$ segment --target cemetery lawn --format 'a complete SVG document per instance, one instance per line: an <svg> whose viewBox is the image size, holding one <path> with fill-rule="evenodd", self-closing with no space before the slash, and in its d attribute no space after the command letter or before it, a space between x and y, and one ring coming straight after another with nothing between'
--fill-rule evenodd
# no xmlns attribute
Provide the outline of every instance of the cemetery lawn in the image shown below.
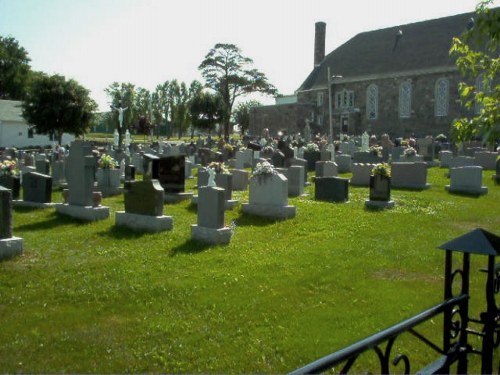
<svg viewBox="0 0 500 375"><path fill-rule="evenodd" d="M431 168L427 179L433 186L425 191L393 190L396 207L390 210L374 211L363 208L369 189L350 187L350 201L344 205L313 201L314 185L305 188L308 196L289 199L289 204L297 206L297 217L277 222L241 214L241 205L226 213L226 224L234 224L234 235L228 246L207 246L190 241L190 225L196 223L196 209L187 202L165 205L164 214L173 216L174 228L170 233L142 234L114 226L114 212L123 209L123 196L105 198L102 203L110 207L110 218L101 222L84 223L56 214L54 209L14 208L14 235L24 239L24 255L0 263L0 373L159 373L285 373L409 317L441 301L443 294L444 253L436 247L477 227L500 234L500 187L492 184L492 171L484 171L483 180L490 192L485 196L473 197L447 193L443 187L449 182L443 169ZM400 351L410 356L412 373L437 356L408 334L395 342L394 356ZM484 257L472 256L471 308L476 318L483 307L485 274L478 271L487 264ZM434 319L417 330L441 344L441 319ZM242 202L248 202L248 193L237 192L232 195ZM195 180L188 180L187 191L194 190ZM471 361L472 372L479 372L477 362ZM54 192L54 202L62 201L60 192ZM373 353L365 359L370 362L376 357Z"/></svg>

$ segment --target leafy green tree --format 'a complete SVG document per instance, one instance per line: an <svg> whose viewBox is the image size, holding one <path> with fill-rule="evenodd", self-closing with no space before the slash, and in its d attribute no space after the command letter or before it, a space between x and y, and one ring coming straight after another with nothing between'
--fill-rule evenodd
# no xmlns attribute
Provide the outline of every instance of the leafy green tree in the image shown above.
<svg viewBox="0 0 500 375"><path fill-rule="evenodd" d="M249 127L250 119L250 110L255 107L261 106L262 104L255 100L250 100L245 102L239 103L235 108L233 114L233 118L234 122L238 124L241 130L241 134L244 134Z"/></svg>
<svg viewBox="0 0 500 375"><path fill-rule="evenodd" d="M459 92L463 103L469 110L477 109L475 115L468 118L462 118L454 120L452 134L457 141L467 141L480 136L489 143L493 143L500 138L500 59L499 55L500 45L500 8L488 8L488 5L492 4L492 0L480 2L476 9L477 15L471 28L459 38L454 38L450 54L456 58L456 64L466 81L459 84Z"/></svg>
<svg viewBox="0 0 500 375"><path fill-rule="evenodd" d="M89 97L89 91L72 79L66 80L64 76L56 75L51 76L45 75L40 75L32 84L25 100L22 105L23 111L23 116L28 123L32 124L38 134L48 134L56 139L61 143L63 133L69 133L78 136L85 134L92 123L93 112L97 109L97 104Z"/></svg>
<svg viewBox="0 0 500 375"><path fill-rule="evenodd" d="M191 121L194 127L203 130L208 131L209 135L215 128L215 125L222 120L224 109L222 100L219 95L213 94L206 92L200 92L191 101L189 110Z"/></svg>
<svg viewBox="0 0 500 375"><path fill-rule="evenodd" d="M27 91L30 78L31 68L29 64L30 60L28 53L24 48L20 46L17 40L10 36L6 37L0 36L0 99L21 100L24 98Z"/></svg>
<svg viewBox="0 0 500 375"><path fill-rule="evenodd" d="M206 82L206 86L210 88L220 95L224 106L223 122L224 128L224 137L228 141L230 130L230 120L234 103L238 97L254 92L257 92L274 96L277 92L276 88L268 82L265 74L252 67L253 60L247 57L242 56L239 48L233 44L216 44L208 53L198 68Z"/></svg>

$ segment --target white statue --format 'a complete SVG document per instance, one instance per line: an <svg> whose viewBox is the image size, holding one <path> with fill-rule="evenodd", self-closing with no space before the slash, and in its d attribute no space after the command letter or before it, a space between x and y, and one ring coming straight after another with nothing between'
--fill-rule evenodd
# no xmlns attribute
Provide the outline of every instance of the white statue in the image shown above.
<svg viewBox="0 0 500 375"><path fill-rule="evenodd" d="M118 111L119 127L120 128L122 128L123 123L124 111L128 109L128 107L122 108L124 107L114 108L116 107L110 107L114 110L116 110Z"/></svg>
<svg viewBox="0 0 500 375"><path fill-rule="evenodd" d="M207 186L211 187L215 187L216 186L215 179L216 173L214 169L210 168L208 168L208 172L209 176L208 178L208 182Z"/></svg>
<svg viewBox="0 0 500 375"><path fill-rule="evenodd" d="M369 136L367 132L366 131L362 134L361 138L362 142L361 149L362 152L365 152L369 151Z"/></svg>
<svg viewBox="0 0 500 375"><path fill-rule="evenodd" d="M128 147L130 146L131 142L131 136L129 131L127 128L125 135L125 146Z"/></svg>
<svg viewBox="0 0 500 375"><path fill-rule="evenodd" d="M309 124L311 120L307 119L305 120L306 124L304 128L304 139L307 143L311 142L311 129Z"/></svg>

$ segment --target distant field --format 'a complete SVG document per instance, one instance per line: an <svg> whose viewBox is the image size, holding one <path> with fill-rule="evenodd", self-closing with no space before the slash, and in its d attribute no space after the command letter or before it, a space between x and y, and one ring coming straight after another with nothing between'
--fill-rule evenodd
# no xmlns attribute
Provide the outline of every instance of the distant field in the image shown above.
<svg viewBox="0 0 500 375"><path fill-rule="evenodd" d="M103 203L111 208L111 218L100 222L82 223L56 214L54 209L37 210L16 208L13 215L14 235L24 238L24 256L0 263L0 373L285 373L411 316L442 300L443 296L444 252L435 247L477 227L500 234L500 186L493 186L490 170L483 174L490 193L480 198L450 194L443 189L448 182L442 169L430 168L428 180L433 186L425 191L393 190L394 210L370 211L363 207L369 188L350 187L350 201L344 205L313 201L314 185L307 187L308 196L289 199L289 203L298 207L295 219L275 222L242 214L240 206L226 213L226 223L235 226L233 238L228 246L207 246L190 241L190 225L196 223L196 209L187 202L165 206L164 213L173 216L174 228L170 233L142 234L114 226L114 212L124 208L123 196L104 198ZM486 258L472 257L471 307L476 317L483 307L485 277L479 270L486 265ZM413 372L435 356L409 336L396 342L397 349L411 356ZM433 320L420 329L437 343L441 342L441 321ZM232 195L241 202L248 202L248 192L237 192ZM471 373L478 373L477 360L471 360ZM187 191L195 190L195 180L188 180ZM61 201L60 192L54 192L53 201Z"/></svg>

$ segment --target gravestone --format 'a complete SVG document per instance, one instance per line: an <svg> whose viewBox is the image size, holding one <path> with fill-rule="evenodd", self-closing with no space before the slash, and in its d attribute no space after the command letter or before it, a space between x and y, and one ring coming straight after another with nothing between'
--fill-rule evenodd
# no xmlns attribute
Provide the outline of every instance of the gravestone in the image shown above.
<svg viewBox="0 0 500 375"><path fill-rule="evenodd" d="M377 164L382 162L382 157L375 155L371 152L355 152L352 158L353 163L366 163Z"/></svg>
<svg viewBox="0 0 500 375"><path fill-rule="evenodd" d="M336 156L336 161L338 168L338 173L348 173L352 171L352 162L351 155L347 154L341 154Z"/></svg>
<svg viewBox="0 0 500 375"><path fill-rule="evenodd" d="M191 236L192 240L198 241L211 244L225 244L229 243L232 235L231 229L224 224L225 196L224 189L217 187L204 186L199 189L198 209L197 212L197 224L191 225Z"/></svg>
<svg viewBox="0 0 500 375"><path fill-rule="evenodd" d="M370 178L372 171L376 164L353 163L352 168L352 177L350 180L350 184L353 186L370 186Z"/></svg>
<svg viewBox="0 0 500 375"><path fill-rule="evenodd" d="M361 151L363 152L367 152L369 149L369 136L367 132L366 131L362 134L361 139Z"/></svg>
<svg viewBox="0 0 500 375"><path fill-rule="evenodd" d="M72 142L70 149L69 156L67 157L66 178L68 185L68 192L67 203L60 204L56 205L56 211L62 214L88 221L101 220L109 217L109 207L98 205L94 205L94 194L93 190L96 161L92 153L92 146L88 142L77 140Z"/></svg>
<svg viewBox="0 0 500 375"><path fill-rule="evenodd" d="M241 169L234 169L230 171L233 176L233 190L236 191L246 191L248 187L249 174L248 171Z"/></svg>
<svg viewBox="0 0 500 375"><path fill-rule="evenodd" d="M185 164L185 179L190 179L194 178L192 174L193 163L188 159L186 157Z"/></svg>
<svg viewBox="0 0 500 375"><path fill-rule="evenodd" d="M164 196L165 192L157 180L147 180L139 181L128 181L124 195L125 211L120 211L116 212L115 221L116 225L122 225L135 230L150 232L157 232L169 230L173 229L173 221L172 217L163 215Z"/></svg>
<svg viewBox="0 0 500 375"><path fill-rule="evenodd" d="M449 165L449 168L453 168L465 166L475 166L476 164L474 157L466 156L457 156L452 159Z"/></svg>
<svg viewBox="0 0 500 375"><path fill-rule="evenodd" d="M52 165L52 177L53 185L54 187L58 187L65 183L65 173L64 169L65 167L65 161L61 160L55 160Z"/></svg>
<svg viewBox="0 0 500 375"><path fill-rule="evenodd" d="M304 178L304 185L306 186L311 184L308 181L308 177L307 162L305 159L295 158L290 161L290 166L300 166L303 168Z"/></svg>
<svg viewBox="0 0 500 375"><path fill-rule="evenodd" d="M452 163L453 157L453 152L446 150L439 152L440 167L443 168L449 168L451 163Z"/></svg>
<svg viewBox="0 0 500 375"><path fill-rule="evenodd" d="M135 179L135 175L136 169L135 165L131 164L129 164L125 166L125 172L124 176L125 181L134 181Z"/></svg>
<svg viewBox="0 0 500 375"><path fill-rule="evenodd" d="M304 195L304 167L297 165L295 165L288 168L279 169L278 172L282 174L287 178L288 182L288 197L294 197Z"/></svg>
<svg viewBox="0 0 500 375"><path fill-rule="evenodd" d="M120 169L114 168L99 168L96 173L97 183L97 190L102 192L103 197L107 197L115 195L118 195L122 193L121 184L121 177L122 173Z"/></svg>
<svg viewBox="0 0 500 375"><path fill-rule="evenodd" d="M35 172L29 172L24 174L22 183L23 189L23 198L24 202L30 202L43 204L47 203L51 203L52 197L52 180L51 176Z"/></svg>
<svg viewBox="0 0 500 375"><path fill-rule="evenodd" d="M402 188L420 190L430 188L430 184L427 183L427 166L425 162L417 162L413 163L403 162L396 162L391 165L392 173L392 187L398 188Z"/></svg>
<svg viewBox="0 0 500 375"><path fill-rule="evenodd" d="M336 163L331 161L318 161L320 162L316 162L315 172L315 176L318 177L333 177L338 175L338 167Z"/></svg>
<svg viewBox="0 0 500 375"><path fill-rule="evenodd" d="M307 162L307 171L315 171L315 165L317 161L320 161L321 155L319 151L305 151L303 155L304 158Z"/></svg>
<svg viewBox="0 0 500 375"><path fill-rule="evenodd" d="M331 202L348 202L349 181L348 179L339 177L321 177L315 179L315 200Z"/></svg>
<svg viewBox="0 0 500 375"><path fill-rule="evenodd" d="M446 190L459 193L475 195L482 195L487 193L488 189L486 186L482 186L482 167L478 166L463 166L465 167L450 168L450 185L445 186Z"/></svg>
<svg viewBox="0 0 500 375"><path fill-rule="evenodd" d="M278 173L273 175L259 176L252 176L249 183L249 203L242 204L242 212L249 214L276 219L285 219L294 217L296 214L296 207L288 204L288 180L281 174Z"/></svg>
<svg viewBox="0 0 500 375"><path fill-rule="evenodd" d="M185 192L185 156L170 156L168 157L159 157L158 179L165 192L165 202L178 202L183 200L192 199L192 193Z"/></svg>
<svg viewBox="0 0 500 375"><path fill-rule="evenodd" d="M496 165L495 173L492 177L492 178L495 182L495 183L499 184L500 182L500 158L497 158Z"/></svg>
<svg viewBox="0 0 500 375"><path fill-rule="evenodd" d="M45 154L39 154L35 156L35 167L37 172L45 175L49 175L50 173L50 162L48 158L47 158Z"/></svg>
<svg viewBox="0 0 500 375"><path fill-rule="evenodd" d="M369 189L369 199L365 201L365 206L369 207L382 208L390 208L394 207L395 203L391 199L391 178L386 176L373 175L370 176Z"/></svg>
<svg viewBox="0 0 500 375"><path fill-rule="evenodd" d="M23 251L23 239L18 237L14 237L12 233L12 194L10 189L0 186L0 260L7 259L17 255L21 255Z"/></svg>
<svg viewBox="0 0 500 375"><path fill-rule="evenodd" d="M282 168L285 167L285 155L280 151L276 151L272 154L271 158L271 162L274 166L278 168Z"/></svg>
<svg viewBox="0 0 500 375"><path fill-rule="evenodd" d="M417 144L417 149L419 154L422 155L424 161L432 161L434 158L434 141L432 137L428 137L424 138L420 138L416 140Z"/></svg>
<svg viewBox="0 0 500 375"><path fill-rule="evenodd" d="M483 169L488 170L495 170L496 166L496 160L499 154L499 153L495 152L483 151L476 151L474 155L475 165L481 166Z"/></svg>
<svg viewBox="0 0 500 375"><path fill-rule="evenodd" d="M400 160L404 155L404 151L406 147L400 146L394 146L391 152L391 160L394 162L396 162Z"/></svg>

